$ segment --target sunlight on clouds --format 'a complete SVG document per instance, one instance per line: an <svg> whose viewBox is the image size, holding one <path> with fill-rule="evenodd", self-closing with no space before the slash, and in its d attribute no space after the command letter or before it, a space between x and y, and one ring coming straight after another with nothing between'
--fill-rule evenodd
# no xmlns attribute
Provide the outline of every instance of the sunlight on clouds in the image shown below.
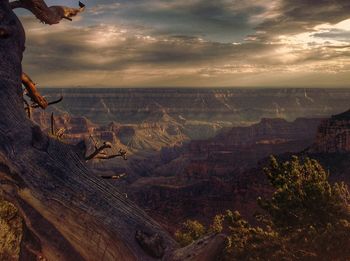
<svg viewBox="0 0 350 261"><path fill-rule="evenodd" d="M350 31L350 19L346 19L348 20L344 20L338 23L333 25L328 23L315 26L314 30L323 30L340 29L346 31Z"/></svg>
<svg viewBox="0 0 350 261"><path fill-rule="evenodd" d="M114 26L101 24L98 28L92 32L91 33L88 40L86 42L89 44L94 45L99 48L101 48L112 45L116 44L118 42L124 41L126 40L126 36L127 30L123 29L120 29Z"/></svg>
<svg viewBox="0 0 350 261"><path fill-rule="evenodd" d="M290 46L285 46L278 48L275 50L275 54L278 60L283 64L288 63L286 64L290 64L296 62L299 58L298 54L294 48Z"/></svg>
<svg viewBox="0 0 350 261"><path fill-rule="evenodd" d="M281 14L278 10L281 4L281 0L261 0L259 1L254 1L252 4L263 9L262 13L255 14L249 17L249 20L251 24L258 24L268 19L273 19L279 16ZM246 1L242 1L240 2L244 2Z"/></svg>
<svg viewBox="0 0 350 261"><path fill-rule="evenodd" d="M33 18L22 17L27 33L27 48L24 59L25 70L33 74L43 84L49 86L209 86L249 86L269 84L273 85L303 83L327 84L333 79L333 86L345 85L350 79L344 75L350 71L350 19L341 20L321 19L318 13L330 10L326 2L324 8L306 9L307 16L300 18L300 12L294 13L289 11L304 6L305 2L301 1L273 0L220 0L216 1L192 0L166 1L153 0L151 1L133 1L109 4L104 3L93 6L83 15L76 18L73 23L65 21L53 27L43 25ZM343 82L335 81L337 74L342 75ZM319 79L314 75L320 75Z"/></svg>
<svg viewBox="0 0 350 261"><path fill-rule="evenodd" d="M312 68L320 72L329 73L334 73L349 70L349 62L347 57L342 57L342 55L347 56L350 50L350 40L345 36L350 35L350 19L348 19L335 24L329 24L329 23L317 25L307 32L289 35L280 35L276 37L274 44L283 46L276 48L275 52L282 64L290 64L294 71L311 70L306 67L311 64ZM299 66L298 62L302 62L303 67ZM343 36L345 37L335 37L335 35Z"/></svg>
<svg viewBox="0 0 350 261"><path fill-rule="evenodd" d="M310 31L292 35L284 35L278 36L278 40L283 44L288 45L297 45L301 49L311 49L316 46L320 46L324 45L329 46L346 46L350 44L350 39L346 39L346 37L343 39L336 39L327 35L335 31L339 34L346 34L346 33L350 34L350 19L348 19L334 25L330 24L321 24L314 27Z"/></svg>

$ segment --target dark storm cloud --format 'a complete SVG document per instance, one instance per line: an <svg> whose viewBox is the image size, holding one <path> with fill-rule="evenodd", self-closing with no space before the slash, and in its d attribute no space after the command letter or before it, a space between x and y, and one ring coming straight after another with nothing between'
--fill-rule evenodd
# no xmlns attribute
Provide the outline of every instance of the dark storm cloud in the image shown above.
<svg viewBox="0 0 350 261"><path fill-rule="evenodd" d="M262 14L265 10L262 0L257 4L253 1L243 1L221 0L214 1L208 0L188 0L168 1L152 0L150 1L121 1L117 3L106 3L100 4L91 11L91 14L100 15L103 10L105 18L110 19L117 20L124 24L141 24L159 34L179 34L183 35L203 37L209 40L228 42L242 40L247 33L252 33L254 23L249 19L254 15Z"/></svg>
<svg viewBox="0 0 350 261"><path fill-rule="evenodd" d="M26 60L33 66L40 67L44 65L45 69L54 71L57 70L117 70L124 69L136 64L148 64L168 66L178 65L182 63L195 64L228 55L232 48L232 44L225 44L206 42L202 41L197 38L183 36L161 37L156 38L149 36L129 34L117 28L101 25L87 27L82 30L81 28L65 27L57 32L49 30L45 32L41 31L37 33L33 33L28 36L27 43L27 47ZM100 36L112 28L111 36Z"/></svg>

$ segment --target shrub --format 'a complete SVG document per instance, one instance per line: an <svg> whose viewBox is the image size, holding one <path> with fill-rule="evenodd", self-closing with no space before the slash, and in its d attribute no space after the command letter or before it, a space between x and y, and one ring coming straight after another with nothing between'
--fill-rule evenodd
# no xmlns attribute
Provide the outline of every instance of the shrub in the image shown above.
<svg viewBox="0 0 350 261"><path fill-rule="evenodd" d="M204 226L199 222L195 220L186 220L188 221L184 222L181 230L176 231L175 236L176 239L182 246L186 246L190 244L196 240L200 238L206 234L206 230Z"/></svg>
<svg viewBox="0 0 350 261"><path fill-rule="evenodd" d="M307 159L303 161L294 156L291 160L281 163L272 156L268 167L263 170L275 191L270 199L259 198L258 202L263 212L257 216L257 220L262 225L255 227L251 226L247 221L242 218L239 212L228 211L222 215L218 215L214 218L213 223L208 230L195 221L185 222L184 232L178 232L177 238L183 246L193 242L206 232L227 232L227 246L222 256L223 260L350 260L350 194L347 187L344 183L329 184L329 175L316 160Z"/></svg>

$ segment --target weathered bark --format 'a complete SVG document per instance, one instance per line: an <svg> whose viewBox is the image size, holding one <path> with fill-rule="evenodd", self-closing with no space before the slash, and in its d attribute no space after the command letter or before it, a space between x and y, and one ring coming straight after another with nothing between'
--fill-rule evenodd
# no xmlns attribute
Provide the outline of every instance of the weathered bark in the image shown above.
<svg viewBox="0 0 350 261"><path fill-rule="evenodd" d="M0 189L6 198L17 206L24 221L26 234L21 253L21 260L28 260L37 256L42 256L50 260L154 260L158 259L171 260L177 256L174 251L178 246L170 236L155 222L107 181L96 176L86 167L83 153L79 148L62 143L56 139L52 139L45 134L27 118L24 110L21 83L21 63L25 40L22 25L14 14L8 1L0 0L0 49ZM186 255L186 248L181 255Z"/></svg>

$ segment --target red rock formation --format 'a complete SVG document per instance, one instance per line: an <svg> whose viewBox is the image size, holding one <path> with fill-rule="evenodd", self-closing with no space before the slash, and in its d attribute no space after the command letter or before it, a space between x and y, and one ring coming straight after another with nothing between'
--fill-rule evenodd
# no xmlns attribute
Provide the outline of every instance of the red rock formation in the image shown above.
<svg viewBox="0 0 350 261"><path fill-rule="evenodd" d="M315 142L312 147L310 151L318 153L343 153L350 152L350 110L338 115L333 116L329 119L322 122L322 123L318 129L318 131Z"/></svg>

